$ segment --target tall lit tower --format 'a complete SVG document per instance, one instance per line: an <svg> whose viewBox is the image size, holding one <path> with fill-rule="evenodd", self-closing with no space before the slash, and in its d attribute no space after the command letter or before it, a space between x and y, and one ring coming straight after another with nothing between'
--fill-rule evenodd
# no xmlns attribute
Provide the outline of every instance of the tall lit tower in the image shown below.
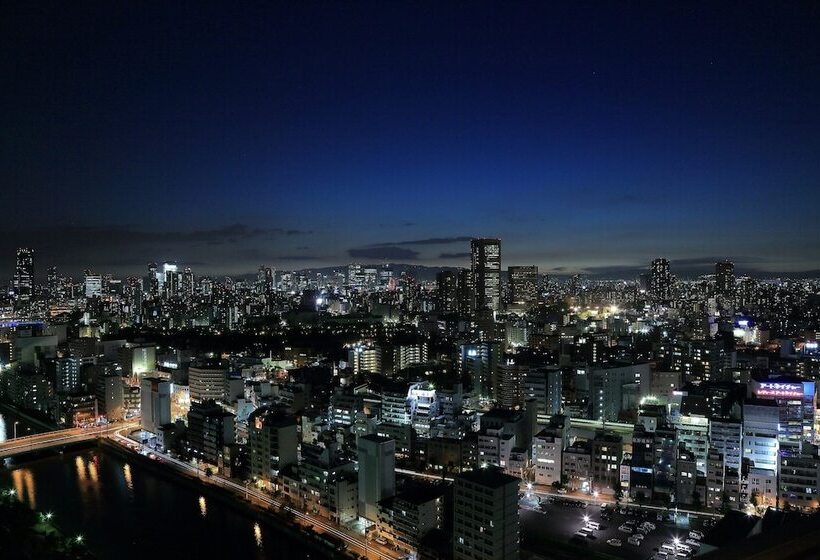
<svg viewBox="0 0 820 560"><path fill-rule="evenodd" d="M652 261L650 270L649 289L650 295L659 300L668 300L671 298L672 284L672 276L670 270L670 265L668 260L663 258L659 258Z"/></svg>
<svg viewBox="0 0 820 560"><path fill-rule="evenodd" d="M718 294L730 297L734 295L735 287L735 282L734 265L731 261L726 261L716 262L716 268L715 272L716 278L716 289Z"/></svg>
<svg viewBox="0 0 820 560"><path fill-rule="evenodd" d="M538 270L538 266L510 266L508 269L508 278L510 289L510 302L514 304L521 304L531 306L537 302L538 282L537 284Z"/></svg>
<svg viewBox="0 0 820 560"><path fill-rule="evenodd" d="M473 309L477 311L486 310L501 311L501 283L500 279L501 269L501 252L499 239L479 238L471 240L471 268L474 291Z"/></svg>
<svg viewBox="0 0 820 560"><path fill-rule="evenodd" d="M34 272L34 266L33 262L34 250L27 248L18 248L16 255L16 267L13 282L14 293L18 301L25 302L31 300Z"/></svg>

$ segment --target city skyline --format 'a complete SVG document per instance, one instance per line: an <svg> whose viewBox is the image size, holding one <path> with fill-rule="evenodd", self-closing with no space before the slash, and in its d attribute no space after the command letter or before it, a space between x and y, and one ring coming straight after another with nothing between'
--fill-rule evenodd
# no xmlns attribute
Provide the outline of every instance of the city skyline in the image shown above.
<svg viewBox="0 0 820 560"><path fill-rule="evenodd" d="M645 5L643 10L605 6L592 12L573 7L477 5L468 15L455 6L378 8L366 3L315 10L298 6L248 8L227 14L217 3L202 3L198 7L89 5L82 9L5 9L2 27L9 55L0 67L11 80L3 95L11 110L3 130L0 175L7 207L26 210L8 213L0 230L0 255L31 245L43 262L120 273L163 258L185 262L214 274L252 273L259 264L297 269L381 260L433 266L461 266L466 248L446 240L485 236L503 238L508 264L537 264L542 272L622 276L659 255L684 263L728 258L755 275L812 275L820 255L813 209L820 200L816 129L820 126L817 13L804 3L774 13L763 5L692 7ZM4 260L0 270L7 278L11 271Z"/></svg>

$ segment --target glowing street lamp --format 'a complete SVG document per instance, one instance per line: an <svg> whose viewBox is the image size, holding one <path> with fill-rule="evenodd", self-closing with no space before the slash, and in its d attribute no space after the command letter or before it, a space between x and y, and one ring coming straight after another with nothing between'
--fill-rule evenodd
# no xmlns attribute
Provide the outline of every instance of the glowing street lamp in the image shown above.
<svg viewBox="0 0 820 560"><path fill-rule="evenodd" d="M674 537L673 540L673 542L676 547L680 545L680 539L678 537Z"/></svg>
<svg viewBox="0 0 820 560"><path fill-rule="evenodd" d="M585 515L583 516L583 520L585 523L589 523L590 519L589 515Z"/></svg>

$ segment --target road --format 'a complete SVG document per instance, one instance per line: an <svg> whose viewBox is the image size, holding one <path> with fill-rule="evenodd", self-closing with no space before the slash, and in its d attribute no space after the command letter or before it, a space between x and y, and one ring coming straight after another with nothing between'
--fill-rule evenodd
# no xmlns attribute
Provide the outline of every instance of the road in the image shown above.
<svg viewBox="0 0 820 560"><path fill-rule="evenodd" d="M167 454L151 450L152 455L160 458L166 465L189 476L197 477L203 482L213 484L228 490L240 497L277 510L286 511L303 524L308 525L323 532L341 539L351 548L361 552L365 557L378 560L397 560L403 558L405 555L366 540L363 536L346 530L324 520L295 509L288 506L257 489L240 484L217 474L210 476L205 476L205 470L175 458ZM140 444L122 434L129 429L121 427L107 434L110 440L135 453Z"/></svg>
<svg viewBox="0 0 820 560"><path fill-rule="evenodd" d="M601 495L597 497L588 494L576 492L562 494L548 486L535 486L531 491L535 494L542 497L557 497L570 498L592 504L600 505L602 503L615 504L614 498L607 495ZM652 511L661 512L675 511L681 514L685 514L696 516L722 518L722 514L709 512L692 510L681 508L668 508L664 506L660 506L648 504L639 504L635 502L623 502L622 505L627 505L632 508L639 508ZM396 473L402 474L407 476L434 481L443 481L452 482L454 478L405 469L395 468ZM522 480L522 492L527 487Z"/></svg>
<svg viewBox="0 0 820 560"><path fill-rule="evenodd" d="M139 425L135 421L125 424L117 424L98 427L65 429L11 439L0 443L0 459L18 454L47 449L52 447L92 440L112 434L121 429L134 429Z"/></svg>

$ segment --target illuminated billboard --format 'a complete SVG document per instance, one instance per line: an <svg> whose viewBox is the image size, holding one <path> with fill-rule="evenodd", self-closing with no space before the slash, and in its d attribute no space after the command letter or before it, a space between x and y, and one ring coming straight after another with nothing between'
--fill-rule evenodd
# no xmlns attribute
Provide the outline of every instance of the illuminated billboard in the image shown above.
<svg viewBox="0 0 820 560"><path fill-rule="evenodd" d="M764 382L761 382L756 392L757 397L782 398L804 398L803 383Z"/></svg>

